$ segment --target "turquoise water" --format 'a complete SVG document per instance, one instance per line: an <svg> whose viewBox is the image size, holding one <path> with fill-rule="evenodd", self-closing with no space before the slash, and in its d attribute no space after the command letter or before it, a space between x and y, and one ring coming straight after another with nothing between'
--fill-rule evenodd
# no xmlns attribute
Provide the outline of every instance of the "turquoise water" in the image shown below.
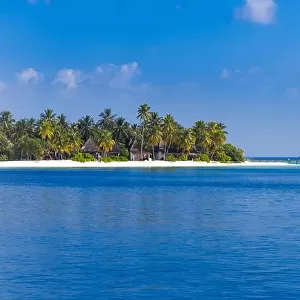
<svg viewBox="0 0 300 300"><path fill-rule="evenodd" d="M229 169L107 170L0 170L0 299L203 299L300 299L300 168L249 169L233 168Z"/></svg>
<svg viewBox="0 0 300 300"><path fill-rule="evenodd" d="M294 157L290 156L292 157L250 157L246 158L250 161L255 162L288 162L293 163L300 162L300 157Z"/></svg>

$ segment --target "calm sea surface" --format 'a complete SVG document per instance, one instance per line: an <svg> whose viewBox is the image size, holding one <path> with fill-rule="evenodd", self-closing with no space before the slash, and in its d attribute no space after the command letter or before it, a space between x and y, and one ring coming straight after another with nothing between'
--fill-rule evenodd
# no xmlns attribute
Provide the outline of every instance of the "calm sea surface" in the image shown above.
<svg viewBox="0 0 300 300"><path fill-rule="evenodd" d="M0 299L210 299L300 299L300 167L272 169L234 169L102 170L0 170Z"/></svg>

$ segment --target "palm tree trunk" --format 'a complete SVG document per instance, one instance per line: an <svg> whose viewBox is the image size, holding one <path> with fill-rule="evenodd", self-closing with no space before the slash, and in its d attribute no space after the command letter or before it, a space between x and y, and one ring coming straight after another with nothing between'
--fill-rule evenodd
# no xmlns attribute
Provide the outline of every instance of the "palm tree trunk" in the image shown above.
<svg viewBox="0 0 300 300"><path fill-rule="evenodd" d="M171 140L167 148L167 153L168 155L171 145L172 141L171 143Z"/></svg>
<svg viewBox="0 0 300 300"><path fill-rule="evenodd" d="M140 156L140 160L143 160L143 152L144 138L144 131L145 127L143 123L142 134L141 145Z"/></svg>
<svg viewBox="0 0 300 300"><path fill-rule="evenodd" d="M152 146L152 150L153 154L152 160L155 160L155 152L154 148L156 147Z"/></svg>
<svg viewBox="0 0 300 300"><path fill-rule="evenodd" d="M211 162L213 160L216 150L217 150L216 147L213 147L211 154Z"/></svg>

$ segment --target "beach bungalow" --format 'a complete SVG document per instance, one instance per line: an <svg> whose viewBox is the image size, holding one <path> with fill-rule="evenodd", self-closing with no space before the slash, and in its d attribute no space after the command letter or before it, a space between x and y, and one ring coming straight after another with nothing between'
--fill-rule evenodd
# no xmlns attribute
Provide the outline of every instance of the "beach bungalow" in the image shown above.
<svg viewBox="0 0 300 300"><path fill-rule="evenodd" d="M140 144L136 142L135 141L130 151L130 160L133 161L139 161L148 160L153 157L152 156L151 152L143 150L143 155L141 156Z"/></svg>
<svg viewBox="0 0 300 300"><path fill-rule="evenodd" d="M101 151L99 147L93 138L90 137L85 143L82 147L81 150L82 152L91 154L92 155L97 159L99 159L100 153Z"/></svg>
<svg viewBox="0 0 300 300"><path fill-rule="evenodd" d="M163 160L164 158L164 146L161 142L159 145L154 148L155 158L155 160Z"/></svg>
<svg viewBox="0 0 300 300"><path fill-rule="evenodd" d="M100 155L102 155L102 151L101 150L93 138L90 137L82 147L81 150L82 151L86 153L88 153L92 155L96 158L99 159ZM109 156L116 156L120 154L120 148L118 145L114 145L112 150L108 153L106 154Z"/></svg>
<svg viewBox="0 0 300 300"><path fill-rule="evenodd" d="M94 140L94 139L90 137L85 143L82 147L81 150L86 153L95 154L100 152L100 150L97 144Z"/></svg>
<svg viewBox="0 0 300 300"><path fill-rule="evenodd" d="M116 143L113 147L113 148L108 154L108 156L119 156L120 154L120 148Z"/></svg>

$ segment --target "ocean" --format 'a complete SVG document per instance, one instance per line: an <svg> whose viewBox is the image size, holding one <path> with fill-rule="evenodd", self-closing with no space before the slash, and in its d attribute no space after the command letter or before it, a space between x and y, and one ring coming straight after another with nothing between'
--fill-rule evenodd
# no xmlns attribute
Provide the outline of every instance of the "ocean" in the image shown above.
<svg viewBox="0 0 300 300"><path fill-rule="evenodd" d="M296 157L290 156L292 157L249 157L246 159L252 162L282 162L299 163L300 161L300 157Z"/></svg>
<svg viewBox="0 0 300 300"><path fill-rule="evenodd" d="M0 299L199 299L203 300L226 299L300 299L300 168L237 168L177 169L160 169L50 170L46 169L24 170L13 169L0 171Z"/></svg>

